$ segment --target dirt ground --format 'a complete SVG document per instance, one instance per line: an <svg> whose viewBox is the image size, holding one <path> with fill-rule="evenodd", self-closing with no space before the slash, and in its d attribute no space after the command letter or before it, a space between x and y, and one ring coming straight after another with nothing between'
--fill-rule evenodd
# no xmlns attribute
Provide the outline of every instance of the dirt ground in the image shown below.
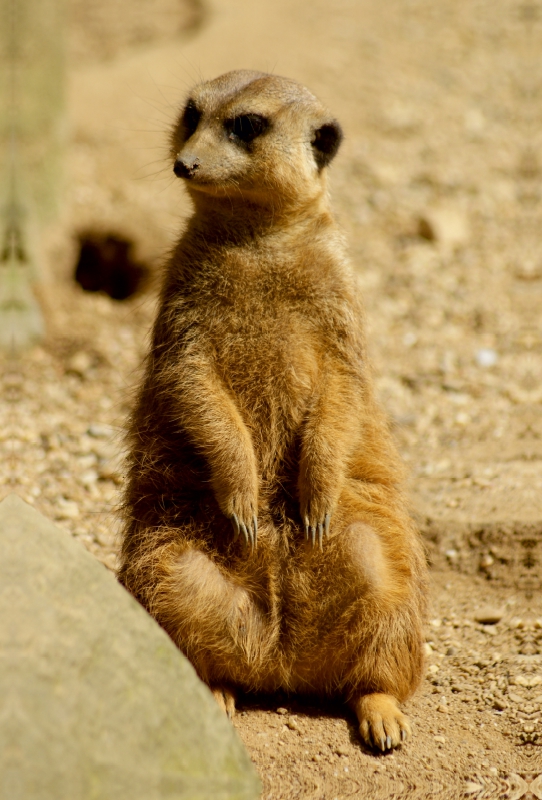
<svg viewBox="0 0 542 800"><path fill-rule="evenodd" d="M391 415L402 454L410 469L413 512L425 537L431 568L431 610L427 633L427 674L420 691L408 705L414 739L392 754L377 757L362 748L352 715L341 705L285 697L241 698L235 724L263 779L263 798L542 798L542 615L540 558L542 549L542 335L540 317L542 286L540 167L541 3L491 0L337 0L332 4L319 0L220 0L204 5L173 0L69 2L69 127L64 216L46 235L45 279L39 290L47 320L47 340L20 359L2 364L2 477L7 485L78 539L112 570L116 565L115 509L123 479L120 436L155 308L153 288L123 302L82 291L73 280L78 231L116 231L134 240L137 256L155 272L190 208L166 158L166 133L189 85L233 68L250 67L288 75L306 83L338 115L347 136L329 177L334 207L349 240L352 261L363 287L370 345L380 397Z"/></svg>

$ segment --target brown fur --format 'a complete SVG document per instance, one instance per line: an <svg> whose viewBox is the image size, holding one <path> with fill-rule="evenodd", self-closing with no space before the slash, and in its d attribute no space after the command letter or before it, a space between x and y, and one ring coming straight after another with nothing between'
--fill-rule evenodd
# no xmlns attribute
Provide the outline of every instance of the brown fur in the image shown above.
<svg viewBox="0 0 542 800"><path fill-rule="evenodd" d="M196 210L168 263L144 379L130 426L131 451L120 579L175 640L230 714L233 708L233 686L252 691L284 690L345 696L357 711L364 740L384 749L397 745L410 730L397 705L411 695L422 676L422 626L425 604L425 561L400 489L401 471L385 420L374 400L366 358L358 294L328 202L325 169L341 139L340 128L309 91L288 79L240 70L196 87L172 135L172 156L185 180ZM264 116L270 126L248 143L237 139L231 121L247 113ZM258 524L257 547L245 546L242 529L254 537L254 516Z"/></svg>

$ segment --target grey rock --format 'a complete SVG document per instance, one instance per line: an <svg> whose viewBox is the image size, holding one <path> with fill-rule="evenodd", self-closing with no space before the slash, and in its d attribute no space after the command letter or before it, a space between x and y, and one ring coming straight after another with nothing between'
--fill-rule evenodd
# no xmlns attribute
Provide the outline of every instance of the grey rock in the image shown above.
<svg viewBox="0 0 542 800"><path fill-rule="evenodd" d="M0 503L0 784L0 800L155 800L185 798L192 800L248 800L259 796L260 784L249 758L235 731L193 669L166 634L90 553L13 494Z"/></svg>

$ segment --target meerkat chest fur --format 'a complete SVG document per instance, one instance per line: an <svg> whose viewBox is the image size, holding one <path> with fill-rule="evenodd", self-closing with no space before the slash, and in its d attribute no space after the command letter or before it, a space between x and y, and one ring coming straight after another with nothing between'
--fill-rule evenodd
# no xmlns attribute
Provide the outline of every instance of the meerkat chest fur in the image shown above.
<svg viewBox="0 0 542 800"><path fill-rule="evenodd" d="M225 236L217 246L204 236L205 246L201 247L201 231L196 237L190 226L170 265L170 277L164 293L165 302L173 305L177 323L171 332L177 337L180 330L190 331L190 337L211 359L222 382L232 394L250 425L261 432L265 440L279 451L285 443L287 431L294 432L301 422L323 376L327 360L335 356L346 363L353 358L359 365L361 344L352 321L353 290L342 262L342 242L331 216L322 220L300 221L291 226L278 225L264 233L257 233L243 242L228 242Z"/></svg>

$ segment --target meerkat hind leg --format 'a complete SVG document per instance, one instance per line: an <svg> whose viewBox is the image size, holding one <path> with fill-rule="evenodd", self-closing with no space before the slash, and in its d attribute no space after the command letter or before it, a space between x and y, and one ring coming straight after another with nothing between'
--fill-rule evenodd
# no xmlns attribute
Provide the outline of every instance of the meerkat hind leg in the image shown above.
<svg viewBox="0 0 542 800"><path fill-rule="evenodd" d="M229 719L233 718L235 714L235 697L229 688L222 687L212 687L211 690L215 700L221 709L225 712Z"/></svg>
<svg viewBox="0 0 542 800"><path fill-rule="evenodd" d="M408 719L399 709L396 699L389 694L381 693L370 693L357 698L352 704L357 715L360 725L360 733L363 740L369 747L379 749L383 752L393 749L409 738L411 734L411 729Z"/></svg>

